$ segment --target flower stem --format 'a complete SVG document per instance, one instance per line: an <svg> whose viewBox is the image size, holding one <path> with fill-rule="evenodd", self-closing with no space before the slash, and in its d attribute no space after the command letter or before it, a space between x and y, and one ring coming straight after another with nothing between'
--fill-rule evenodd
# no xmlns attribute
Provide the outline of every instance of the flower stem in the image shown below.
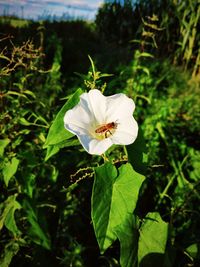
<svg viewBox="0 0 200 267"><path fill-rule="evenodd" d="M101 155L103 157L104 161L104 162L108 162L109 160L105 153Z"/></svg>
<svg viewBox="0 0 200 267"><path fill-rule="evenodd" d="M128 159L128 154L126 146L125 145L123 146L125 157L126 155L127 161Z"/></svg>

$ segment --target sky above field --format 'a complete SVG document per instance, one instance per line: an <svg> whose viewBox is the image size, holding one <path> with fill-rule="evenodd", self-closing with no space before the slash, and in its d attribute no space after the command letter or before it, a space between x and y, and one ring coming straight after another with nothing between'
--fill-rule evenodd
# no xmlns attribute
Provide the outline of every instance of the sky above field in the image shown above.
<svg viewBox="0 0 200 267"><path fill-rule="evenodd" d="M16 15L19 17L34 19L42 18L46 18L54 16L59 17L72 17L77 18L77 17L91 20L94 19L96 13L98 8L103 2L103 0L0 0L0 15Z"/></svg>

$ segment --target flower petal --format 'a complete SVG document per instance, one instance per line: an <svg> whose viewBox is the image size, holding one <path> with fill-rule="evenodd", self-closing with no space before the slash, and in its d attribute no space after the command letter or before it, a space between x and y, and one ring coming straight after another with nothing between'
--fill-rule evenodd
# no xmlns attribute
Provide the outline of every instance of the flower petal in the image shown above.
<svg viewBox="0 0 200 267"><path fill-rule="evenodd" d="M105 139L101 140L98 140L93 138L88 135L82 135L78 136L80 142L84 148L89 154L100 155L102 154L113 144L110 138Z"/></svg>
<svg viewBox="0 0 200 267"><path fill-rule="evenodd" d="M88 92L81 95L80 98L80 102L72 109L66 112L64 119L64 125L66 129L74 134L76 134L80 142L86 151L91 154L101 155L113 144L127 145L133 143L137 136L138 130L138 126L135 120L132 115L135 108L135 105L132 99L123 94L118 94L111 96L105 97L98 89L93 89ZM102 139L97 136L96 132L97 126L104 127L101 134L104 134L108 128L112 125L111 122L116 122L117 127L112 129L108 138L104 138L107 136L101 135Z"/></svg>
<svg viewBox="0 0 200 267"><path fill-rule="evenodd" d="M73 108L74 109L69 110L65 113L64 120L64 125L67 130L75 134L84 134L89 131L88 130L91 124L91 114L89 114L87 110L84 109L81 105L81 103L80 103Z"/></svg>
<svg viewBox="0 0 200 267"><path fill-rule="evenodd" d="M100 91L96 89L92 89L87 93L82 94L80 98L81 98L81 104L85 110L87 110L88 113L93 114L93 121L96 121L96 124L101 124L105 123L106 105L106 98Z"/></svg>
<svg viewBox="0 0 200 267"><path fill-rule="evenodd" d="M128 117L126 116L132 115L135 108L135 105L133 100L125 95L126 94L115 94L115 95L107 97L106 108L107 106L106 115L107 118L106 118L108 122L118 122L119 119L119 121L124 117Z"/></svg>
<svg viewBox="0 0 200 267"><path fill-rule="evenodd" d="M127 145L133 143L137 137L138 133L138 125L134 118L131 116L129 116L120 121L114 134L110 138L114 144Z"/></svg>

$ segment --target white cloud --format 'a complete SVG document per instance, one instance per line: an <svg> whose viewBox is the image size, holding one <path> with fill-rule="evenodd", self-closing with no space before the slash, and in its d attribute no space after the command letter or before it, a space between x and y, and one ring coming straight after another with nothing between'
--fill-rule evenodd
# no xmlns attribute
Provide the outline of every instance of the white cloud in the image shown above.
<svg viewBox="0 0 200 267"><path fill-rule="evenodd" d="M29 17L30 18L35 18L35 19L39 16L46 14L51 15L62 16L64 12L75 17L83 17L91 19L94 18L96 12L98 8L103 1L101 0L0 0L0 7L2 11L0 11L1 14L5 13L8 14L15 14L21 17L22 13L22 7L23 9L23 14L25 18Z"/></svg>

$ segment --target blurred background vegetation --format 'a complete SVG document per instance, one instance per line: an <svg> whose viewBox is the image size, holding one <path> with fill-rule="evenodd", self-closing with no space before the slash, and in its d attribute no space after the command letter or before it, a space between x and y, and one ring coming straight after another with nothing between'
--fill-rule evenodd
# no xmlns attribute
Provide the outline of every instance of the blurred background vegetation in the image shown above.
<svg viewBox="0 0 200 267"><path fill-rule="evenodd" d="M101 257L91 224L90 209L90 201L93 178L88 168L102 162L99 157L89 155L76 143L76 147L65 147L50 158L45 158L46 152L43 147L50 124L66 100L78 87L87 88L84 79L89 81L90 62L88 55L92 58L97 69L104 73L114 74L98 81L97 86L106 85L105 95L123 92L133 98L136 103L136 109L134 115L140 126L144 141L138 140L148 157L146 175L147 179L142 188L137 209L138 216L142 218L150 211L158 211L164 220L170 224L169 235L163 266L200 266L200 122L200 2L188 0L147 0L127 1L122 2L116 1L107 1L99 8L94 22L80 20L58 21L42 21L34 22L11 17L0 17L0 24L0 186L1 190L0 199L0 267L28 266L87 266L118 266L119 246L118 241ZM115 162L120 148L117 148L117 153L112 149L109 153ZM135 170L140 169L139 163L135 161ZM159 266L150 262L144 266ZM137 151L132 150L130 154L136 155Z"/></svg>

